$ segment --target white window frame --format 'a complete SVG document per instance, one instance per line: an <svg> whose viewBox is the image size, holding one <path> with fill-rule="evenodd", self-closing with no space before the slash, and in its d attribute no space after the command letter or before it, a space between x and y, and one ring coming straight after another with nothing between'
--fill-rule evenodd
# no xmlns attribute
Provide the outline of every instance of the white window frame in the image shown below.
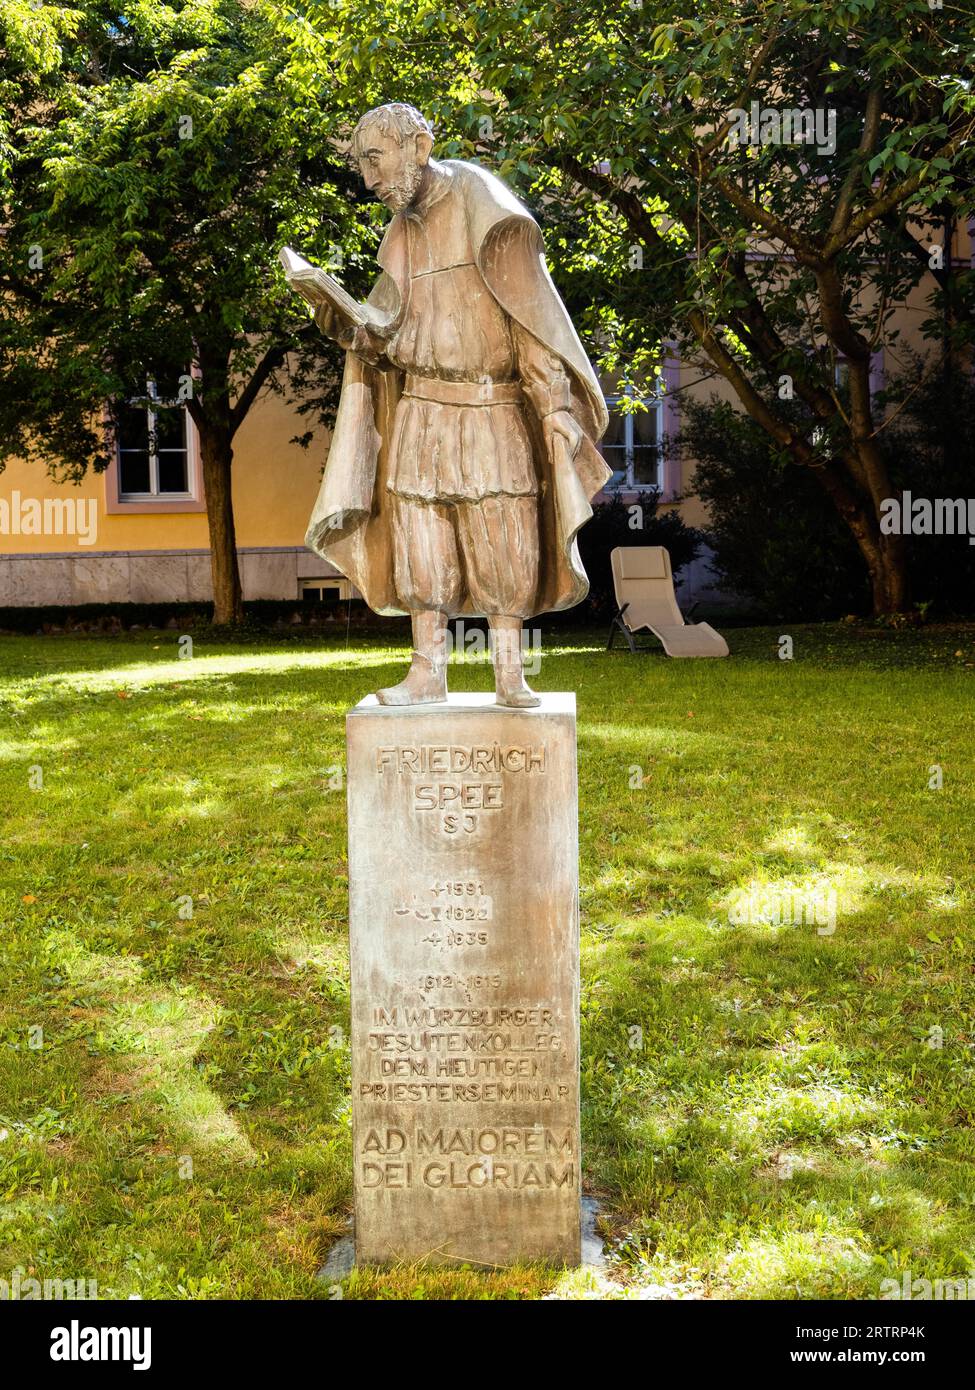
<svg viewBox="0 0 975 1390"><path fill-rule="evenodd" d="M633 411L619 412L623 424L623 441L626 475L623 481L610 480L605 487L606 492L662 492L664 465L662 453L663 441L663 397L659 395L643 397L644 409L655 416L656 426L657 477L654 483L634 481L635 452L636 448L634 424L636 416ZM607 409L611 412L624 400L632 397L630 390L606 396ZM611 467L611 460L604 455L607 465ZM612 445L613 450L619 449L620 445Z"/></svg>
<svg viewBox="0 0 975 1390"><path fill-rule="evenodd" d="M198 475L198 443L195 429L185 403L178 400L164 400L158 396L155 381L147 378L147 392L145 406L148 419L149 441L153 441L158 408L181 409L184 416L184 435L186 442L186 490L175 492L160 492L159 487L159 451L150 447L149 454L150 492L127 492L122 490L122 456L124 452L120 439L115 440L118 474L118 500L121 504L144 503L174 503L197 500L196 482ZM138 402L132 401L127 404L133 405Z"/></svg>

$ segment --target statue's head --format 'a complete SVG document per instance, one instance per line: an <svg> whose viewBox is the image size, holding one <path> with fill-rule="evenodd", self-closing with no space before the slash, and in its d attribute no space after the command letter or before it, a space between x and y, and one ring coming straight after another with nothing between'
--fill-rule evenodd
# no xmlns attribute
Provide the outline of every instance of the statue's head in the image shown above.
<svg viewBox="0 0 975 1390"><path fill-rule="evenodd" d="M391 103L369 110L359 121L352 135L352 154L357 163L366 187L395 213L410 205L417 193L433 144L433 130L419 111L406 103Z"/></svg>

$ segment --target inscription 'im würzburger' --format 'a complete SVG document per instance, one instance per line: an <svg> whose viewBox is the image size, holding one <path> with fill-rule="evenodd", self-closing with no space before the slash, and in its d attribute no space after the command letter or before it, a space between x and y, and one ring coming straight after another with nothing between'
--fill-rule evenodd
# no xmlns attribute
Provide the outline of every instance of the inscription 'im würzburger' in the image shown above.
<svg viewBox="0 0 975 1390"><path fill-rule="evenodd" d="M516 1007L492 1006L481 1007L441 1007L433 1006L419 1007L379 1006L374 1009L374 1021L377 1026L442 1027L449 1024L459 1027L494 1027L512 1024L519 1027L534 1026L550 1027L554 1020L553 1010L543 1006Z"/></svg>
<svg viewBox="0 0 975 1390"><path fill-rule="evenodd" d="M385 1052L454 1053L524 1053L561 1051L563 1044L559 1032L555 1031L556 1015L552 1009L540 1006L513 1009L505 1006L401 1008L377 1007L374 1012L375 1027L367 1034L367 1045L371 1051Z"/></svg>

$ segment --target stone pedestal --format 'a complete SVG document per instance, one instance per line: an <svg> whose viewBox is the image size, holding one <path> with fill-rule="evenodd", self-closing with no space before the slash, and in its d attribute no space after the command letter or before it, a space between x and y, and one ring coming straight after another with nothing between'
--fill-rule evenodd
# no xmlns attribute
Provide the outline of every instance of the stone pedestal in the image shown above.
<svg viewBox="0 0 975 1390"><path fill-rule="evenodd" d="M509 710L485 703L485 695L452 695L447 705L383 708L371 696L348 714L347 725L356 1256L359 1264L421 1259L501 1266L534 1258L573 1265L580 1259L578 860L575 701L572 694L547 694L537 710Z"/></svg>

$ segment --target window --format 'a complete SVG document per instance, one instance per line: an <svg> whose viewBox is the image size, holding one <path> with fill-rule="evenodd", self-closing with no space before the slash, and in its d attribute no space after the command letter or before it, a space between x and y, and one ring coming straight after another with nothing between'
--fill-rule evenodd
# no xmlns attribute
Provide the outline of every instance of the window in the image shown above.
<svg viewBox="0 0 975 1390"><path fill-rule="evenodd" d="M314 579L301 581L301 597L304 603L323 604L329 606L339 603L342 597L340 580Z"/></svg>
<svg viewBox="0 0 975 1390"><path fill-rule="evenodd" d="M146 399L126 402L119 411L116 427L119 501L186 499L192 497L189 441L190 425L185 404L175 396L160 394L154 381L148 381Z"/></svg>
<svg viewBox="0 0 975 1390"><path fill-rule="evenodd" d="M660 488L661 458L662 402L659 398L645 400L642 408L632 412L620 409L626 395L606 397L610 415L608 429L600 447L607 464L614 474L606 486L610 489L626 490L644 488Z"/></svg>

